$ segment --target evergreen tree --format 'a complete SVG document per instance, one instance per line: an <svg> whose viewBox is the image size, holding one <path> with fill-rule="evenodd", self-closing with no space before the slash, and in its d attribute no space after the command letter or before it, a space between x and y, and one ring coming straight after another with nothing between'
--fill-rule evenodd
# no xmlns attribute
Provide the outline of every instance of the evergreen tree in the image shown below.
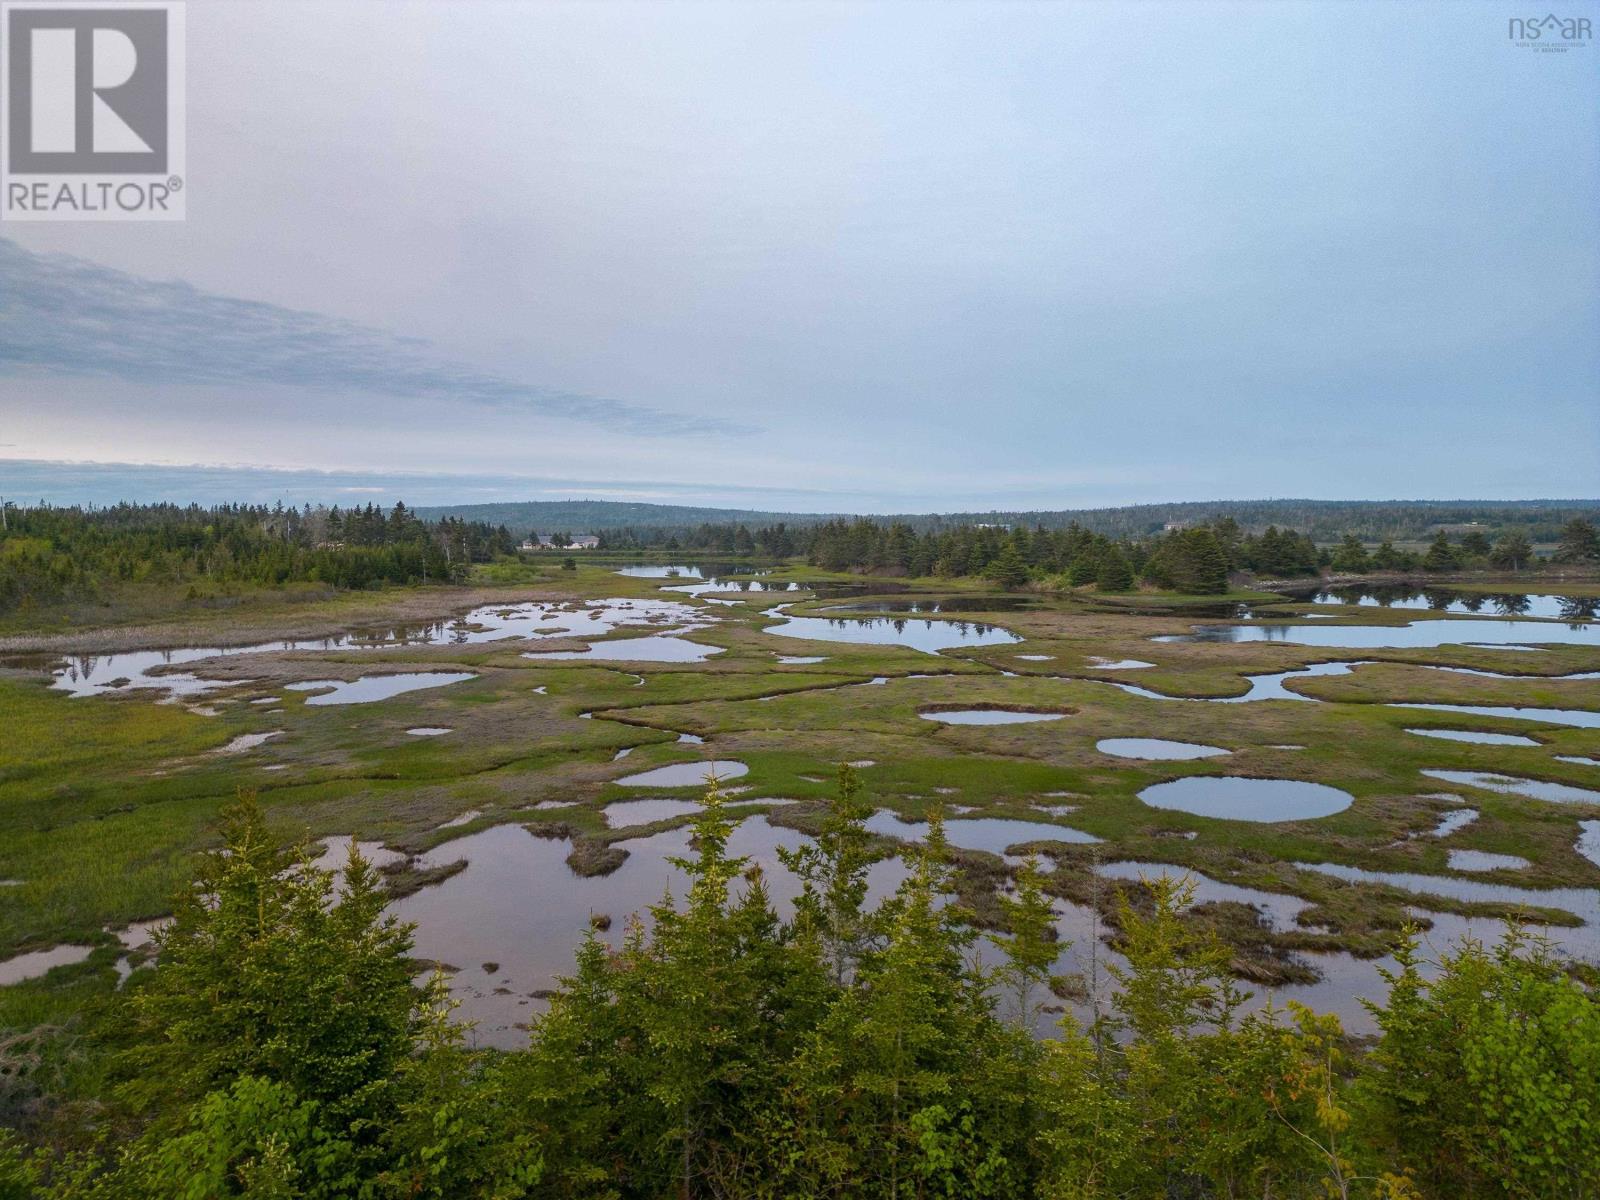
<svg viewBox="0 0 1600 1200"><path fill-rule="evenodd" d="M1574 517L1563 527L1558 545L1554 555L1554 561L1565 564L1584 564L1600 561L1600 537L1591 521L1581 517Z"/></svg>
<svg viewBox="0 0 1600 1200"><path fill-rule="evenodd" d="M1496 568L1520 571L1533 559L1533 549L1526 536L1521 531L1510 531L1499 538L1490 554L1490 563Z"/></svg>
<svg viewBox="0 0 1600 1200"><path fill-rule="evenodd" d="M1331 565L1335 571L1346 574L1363 574L1371 568L1371 561L1361 541L1353 535L1347 534L1342 539L1339 547L1332 556Z"/></svg>
<svg viewBox="0 0 1600 1200"><path fill-rule="evenodd" d="M1132 588L1134 580L1131 567L1121 550L1115 547L1106 548L1099 556L1095 568L1095 581L1099 591L1111 593L1126 592Z"/></svg>
<svg viewBox="0 0 1600 1200"><path fill-rule="evenodd" d="M1460 565L1455 551L1451 546L1445 533L1441 530L1433 540L1422 562L1423 569L1430 572L1438 572L1454 570Z"/></svg>
<svg viewBox="0 0 1600 1200"><path fill-rule="evenodd" d="M999 586L1007 590L1015 590L1027 583L1029 576L1027 565L1019 553L1014 543L1008 541L997 553L985 569L984 574Z"/></svg>

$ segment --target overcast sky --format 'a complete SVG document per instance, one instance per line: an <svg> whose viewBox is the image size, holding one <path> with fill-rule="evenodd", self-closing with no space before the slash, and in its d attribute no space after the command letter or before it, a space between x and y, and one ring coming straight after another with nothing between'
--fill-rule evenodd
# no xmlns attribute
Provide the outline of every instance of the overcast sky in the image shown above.
<svg viewBox="0 0 1600 1200"><path fill-rule="evenodd" d="M1600 45L1541 55L1507 40L1507 3L1448 2L1072 3L312 3L188 0L188 218L185 223L0 225L0 458L329 470L329 500L362 486L407 495L404 477L430 473L429 500L593 496L815 510L1055 507L1236 496L1573 498L1600 493ZM182 474L78 472L54 500L183 487ZM51 486L35 467L20 487Z"/></svg>

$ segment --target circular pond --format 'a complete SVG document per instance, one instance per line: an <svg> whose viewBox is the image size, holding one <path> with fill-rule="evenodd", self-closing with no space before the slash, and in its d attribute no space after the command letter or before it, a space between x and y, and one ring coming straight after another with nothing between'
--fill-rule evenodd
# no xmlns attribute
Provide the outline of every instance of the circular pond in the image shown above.
<svg viewBox="0 0 1600 1200"><path fill-rule="evenodd" d="M1180 811L1212 818L1266 822L1314 819L1342 811L1354 801L1350 794L1334 787L1302 781L1216 776L1183 778L1153 785L1139 792L1139 798L1150 807Z"/></svg>

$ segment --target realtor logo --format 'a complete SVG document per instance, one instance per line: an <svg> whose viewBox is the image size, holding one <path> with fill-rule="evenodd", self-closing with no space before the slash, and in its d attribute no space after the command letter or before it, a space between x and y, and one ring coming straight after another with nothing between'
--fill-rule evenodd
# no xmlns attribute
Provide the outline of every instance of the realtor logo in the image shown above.
<svg viewBox="0 0 1600 1200"><path fill-rule="evenodd" d="M0 124L0 217L9 220L172 220L184 217L183 7L181 3L85 4L8 0L0 5L0 68L5 114Z"/></svg>

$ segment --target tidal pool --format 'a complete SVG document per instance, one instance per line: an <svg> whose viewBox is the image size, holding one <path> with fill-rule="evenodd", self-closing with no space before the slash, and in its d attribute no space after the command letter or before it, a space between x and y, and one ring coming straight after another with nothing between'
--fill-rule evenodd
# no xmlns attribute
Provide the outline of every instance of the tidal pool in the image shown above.
<svg viewBox="0 0 1600 1200"><path fill-rule="evenodd" d="M1259 624L1197 626L1191 634L1154 636L1153 641L1173 643L1222 643L1271 641L1319 647L1352 649L1429 648L1447 645L1504 646L1522 644L1600 645L1600 624L1569 625L1556 622L1534 620L1465 618L1420 620L1401 626Z"/></svg>
<svg viewBox="0 0 1600 1200"><path fill-rule="evenodd" d="M1581 623L1600 619L1600 599L1549 594L1515 593L1474 593L1441 588L1416 590L1402 587L1381 588L1337 588L1316 593L1314 602L1471 615L1487 614L1554 619Z"/></svg>
<svg viewBox="0 0 1600 1200"><path fill-rule="evenodd" d="M1557 803L1587 803L1600 804L1600 791L1559 783L1523 777L1482 772L1435 769L1424 769L1421 773L1427 776L1460 785L1465 785Z"/></svg>
<svg viewBox="0 0 1600 1200"><path fill-rule="evenodd" d="M651 824L655 822L697 813L704 807L697 801L667 798L647 798L616 802L605 806L601 811L608 826L615 829Z"/></svg>
<svg viewBox="0 0 1600 1200"><path fill-rule="evenodd" d="M509 1049L525 1043L523 1027L543 1004L534 993L558 987L558 977L573 973L575 951L594 915L611 918L602 939L618 947L633 913L648 923L650 906L658 904L669 887L681 901L688 879L667 859L694 856L689 828L614 843L630 853L619 869L604 877L578 877L565 865L571 842L536 837L519 825L502 825L440 845L422 858L422 866L439 866L463 859L470 865L446 880L395 902L388 910L401 920L416 922L415 956L453 966L448 983L462 1019L479 1022L473 1036L479 1043ZM775 907L787 918L801 885L779 862L776 848L796 849L807 841L799 832L771 825L763 815L739 820L729 840L728 853L749 859L748 867L759 867ZM909 872L892 856L873 864L868 875L869 906L892 894ZM735 881L734 894L743 894L746 884Z"/></svg>
<svg viewBox="0 0 1600 1200"><path fill-rule="evenodd" d="M1189 760L1231 754L1229 750L1215 746L1154 738L1109 738L1098 741L1095 748L1102 753L1117 757L1148 760Z"/></svg>
<svg viewBox="0 0 1600 1200"><path fill-rule="evenodd" d="M1315 698L1288 689L1285 684L1288 679L1346 675L1357 666L1366 665L1367 660L1354 660L1320 663L1285 671L1244 676L1249 688L1244 695L1229 697L1195 697L1173 696L1128 683L1103 681L1130 694L1157 700L1224 704L1249 703L1277 699L1319 703Z"/></svg>
<svg viewBox="0 0 1600 1200"><path fill-rule="evenodd" d="M1126 670L1152 668L1155 664L1147 661L1134 659L1108 660L1101 658L1090 658L1089 665L1096 670Z"/></svg>
<svg viewBox="0 0 1600 1200"><path fill-rule="evenodd" d="M1065 714L1041 712L1017 711L998 709L972 709L968 710L948 710L921 712L919 716L923 719L951 725L1001 725L1046 722L1062 719Z"/></svg>
<svg viewBox="0 0 1600 1200"><path fill-rule="evenodd" d="M1535 747L1541 744L1534 739L1519 735L1482 732L1478 731L1439 729L1408 728L1406 732L1415 735L1439 739L1478 744L1521 746Z"/></svg>
<svg viewBox="0 0 1600 1200"><path fill-rule="evenodd" d="M773 611L782 618L782 623L764 630L769 635L797 639L881 645L902 645L928 654L951 648L1015 643L1021 640L1017 635L996 626L956 620L877 617L797 617L780 610L788 606Z"/></svg>
<svg viewBox="0 0 1600 1200"><path fill-rule="evenodd" d="M1447 852L1447 864L1450 869L1465 872L1481 872L1505 869L1522 869L1531 865L1530 861L1518 856L1465 849L1453 849Z"/></svg>
<svg viewBox="0 0 1600 1200"><path fill-rule="evenodd" d="M1389 707L1408 708L1536 721L1544 723L1586 728L1600 728L1600 711L1516 706L1493 706L1439 703L1408 702L1404 703L1389 703Z"/></svg>
<svg viewBox="0 0 1600 1200"><path fill-rule="evenodd" d="M289 690L317 692L305 701L307 706L344 705L376 702L409 692L447 685L475 678L474 673L458 672L427 672L365 676L353 681L315 680L285 684Z"/></svg>
<svg viewBox="0 0 1600 1200"><path fill-rule="evenodd" d="M412 727L406 730L407 735L421 737L432 737L444 735L453 731L448 727L424 727Z"/></svg>
<svg viewBox="0 0 1600 1200"><path fill-rule="evenodd" d="M659 662L679 663L700 662L724 651L722 647L703 645L672 634L657 634L642 637L592 642L586 650L567 651L524 652L521 657L533 660L564 660L583 659L608 661Z"/></svg>
<svg viewBox="0 0 1600 1200"><path fill-rule="evenodd" d="M1180 811L1212 818L1266 822L1303 820L1324 817L1345 810L1354 800L1350 794L1334 787L1302 781L1221 776L1195 776L1155 784L1140 791L1139 798L1150 807Z"/></svg>
<svg viewBox="0 0 1600 1200"><path fill-rule="evenodd" d="M1438 839L1445 838L1476 820L1480 815L1478 810L1470 808L1463 808L1448 811L1440 815L1437 825L1433 830L1429 831L1428 836Z"/></svg>
<svg viewBox="0 0 1600 1200"><path fill-rule="evenodd" d="M1448 876L1416 873L1371 871L1339 864L1296 862L1296 867L1352 882L1366 882L1385 885L1417 894L1442 896L1468 903L1479 902L1525 907L1543 907L1569 912L1586 922L1580 927L1546 926L1544 930L1554 942L1572 954L1591 958L1600 953L1600 891L1580 888L1533 889Z"/></svg>
<svg viewBox="0 0 1600 1200"><path fill-rule="evenodd" d="M1299 914L1311 906L1309 901L1287 893L1276 893L1215 880L1189 868L1172 864L1138 861L1119 861L1099 865L1095 871L1104 878L1128 881L1152 880L1158 878L1186 880L1194 887L1193 903L1236 902L1252 906L1264 914L1274 930L1282 932L1297 929Z"/></svg>
<svg viewBox="0 0 1600 1200"><path fill-rule="evenodd" d="M1579 821L1580 832L1575 848L1578 854L1600 867L1600 820Z"/></svg>
<svg viewBox="0 0 1600 1200"><path fill-rule="evenodd" d="M750 771L746 763L730 760L716 760L665 765L613 781L620 786L637 787L704 787L714 775L720 782L744 776Z"/></svg>
<svg viewBox="0 0 1600 1200"><path fill-rule="evenodd" d="M1100 839L1076 829L1049 823L1006 818L951 818L944 822L945 834L950 844L958 848L1004 855L1010 846L1037 841L1052 841L1077 844L1099 843ZM904 822L891 810L877 810L865 823L872 832L906 841L922 841L930 828L927 822Z"/></svg>
<svg viewBox="0 0 1600 1200"><path fill-rule="evenodd" d="M42 976L55 967L83 962L89 957L93 948L85 945L63 944L48 948L28 952L0 961L0 986L7 986Z"/></svg>
<svg viewBox="0 0 1600 1200"><path fill-rule="evenodd" d="M458 618L426 624L363 630L327 638L275 641L236 646L178 647L94 655L23 654L0 658L7 665L46 671L52 675L52 686L78 697L138 688L159 689L170 698L196 695L247 681L208 679L169 668L210 659L287 652L380 651L409 646L465 645L508 639L537 640L573 636L596 637L623 626L672 624L681 632L707 626L705 611L675 600L617 598L575 603L534 603L481 606Z"/></svg>

